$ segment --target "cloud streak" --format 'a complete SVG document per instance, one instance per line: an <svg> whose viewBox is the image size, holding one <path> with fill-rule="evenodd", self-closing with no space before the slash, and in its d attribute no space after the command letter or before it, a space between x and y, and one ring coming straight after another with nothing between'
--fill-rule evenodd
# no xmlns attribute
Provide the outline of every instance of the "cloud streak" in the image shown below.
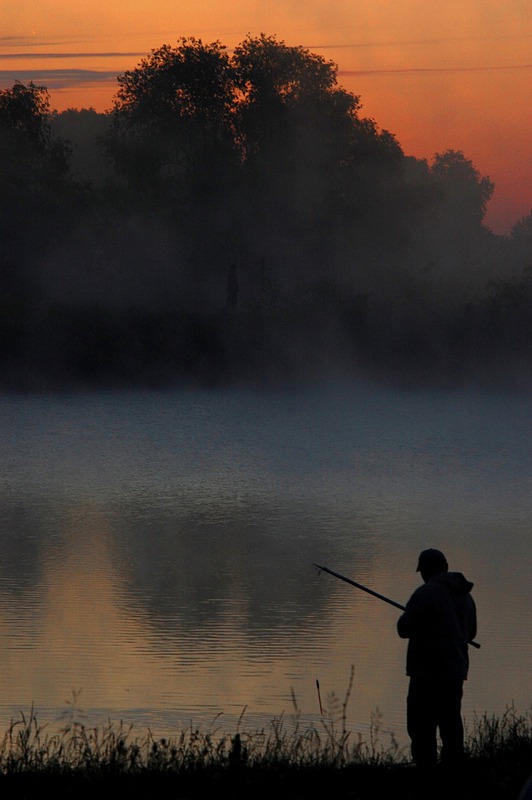
<svg viewBox="0 0 532 800"><path fill-rule="evenodd" d="M130 57L142 57L146 54L142 52L70 52L50 53L32 52L30 53L0 53L0 60L5 59L15 60L18 59L66 59L95 58L107 58Z"/></svg>
<svg viewBox="0 0 532 800"><path fill-rule="evenodd" d="M65 89L71 87L110 83L116 81L120 71L113 71L74 69L31 69L29 70L0 70L0 87L11 86L16 80L25 83L33 82L38 85L43 85L52 90ZM527 70L532 68L532 64L517 65L462 67L428 67L363 69L339 70L338 77L367 76L375 76L392 74L401 75L447 73L469 73L508 70Z"/></svg>
<svg viewBox="0 0 532 800"><path fill-rule="evenodd" d="M0 70L0 85L11 85L17 80L23 83L32 82L39 85L43 85L50 89L63 89L76 86L94 84L109 83L117 79L117 71L110 72L93 70L74 69L70 70L47 70Z"/></svg>
<svg viewBox="0 0 532 800"><path fill-rule="evenodd" d="M473 66L467 67L462 66L452 67L429 67L395 68L358 69L350 70L339 70L338 75L343 76L372 75L397 74L413 74L418 73L422 74L468 72L479 72L509 70L526 70L532 68L532 64L522 64L520 65Z"/></svg>
<svg viewBox="0 0 532 800"><path fill-rule="evenodd" d="M499 36L495 35L491 36L461 36L441 38L422 39L412 40L387 40L362 42L364 41L333 44L323 44L304 45L308 49L357 49L362 48L420 46L446 44L459 42L504 41L527 39L532 38L532 34L515 34L517 35Z"/></svg>
<svg viewBox="0 0 532 800"><path fill-rule="evenodd" d="M129 53L119 52L113 53L108 53L0 53L0 62L4 59L14 60L17 59L24 59L24 61L31 59L64 58L137 58L145 56L145 53Z"/></svg>
<svg viewBox="0 0 532 800"><path fill-rule="evenodd" d="M87 41L86 37L64 36L55 36L51 39L45 37L41 38L36 36L23 36L9 35L7 36L0 36L0 47L6 46L15 47L57 46L60 45L65 46L66 43L78 43Z"/></svg>

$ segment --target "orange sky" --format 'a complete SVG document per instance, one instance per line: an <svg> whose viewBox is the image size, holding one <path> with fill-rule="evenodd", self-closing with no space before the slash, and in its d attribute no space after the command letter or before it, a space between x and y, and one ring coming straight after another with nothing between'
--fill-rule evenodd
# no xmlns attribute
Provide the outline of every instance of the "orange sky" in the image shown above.
<svg viewBox="0 0 532 800"><path fill-rule="evenodd" d="M436 152L450 148L463 150L483 175L489 175L497 186L486 220L496 232L506 232L514 221L532 209L532 111L532 0L447 0L446 4L428 0L227 0L83 0L0 0L0 88L10 86L15 79L48 85L54 108L94 106L99 112L109 108L116 88L116 75L134 67L143 55L164 43L175 44L179 37L193 35L209 42L218 39L230 48L249 34L268 33L295 45L301 44L338 63L340 84L362 97L363 113L396 135L406 154L429 158Z"/></svg>

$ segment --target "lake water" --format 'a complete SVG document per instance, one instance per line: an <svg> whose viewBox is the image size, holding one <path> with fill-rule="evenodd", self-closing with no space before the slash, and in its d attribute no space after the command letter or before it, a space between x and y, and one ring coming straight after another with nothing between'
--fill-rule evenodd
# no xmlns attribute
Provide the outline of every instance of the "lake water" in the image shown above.
<svg viewBox="0 0 532 800"><path fill-rule="evenodd" d="M405 392L346 385L266 392L230 390L68 394L0 397L0 437L3 469L0 479L0 728L34 704L39 720L59 724L66 714L90 724L119 719L164 735L189 723L232 730L243 712L242 729L255 730L281 714L292 716L294 695L303 720L319 724L318 679L324 707L333 708L332 692L343 701L353 664L355 672L348 712L349 726L365 734L378 708L384 745L391 730L402 744L406 742L404 712L407 679L404 673L406 643L396 636L397 610L311 567L320 562L404 604L418 584L417 554L426 547L443 548L451 567L475 582L481 650L473 650L463 706L467 722L485 711L500 714L512 702L520 712L530 709L532 653L532 425L532 397L472 392Z"/></svg>

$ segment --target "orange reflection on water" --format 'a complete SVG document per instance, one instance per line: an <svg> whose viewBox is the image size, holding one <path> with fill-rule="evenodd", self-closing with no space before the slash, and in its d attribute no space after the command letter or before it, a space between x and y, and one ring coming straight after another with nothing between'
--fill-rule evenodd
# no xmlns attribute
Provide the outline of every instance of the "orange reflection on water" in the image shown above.
<svg viewBox="0 0 532 800"><path fill-rule="evenodd" d="M73 691L83 690L81 704L111 707L153 703L153 677L147 668L145 650L150 639L149 625L141 610L129 611L120 576L113 566L109 550L106 522L91 509L90 513L73 514L62 532L63 546L43 568L42 582L38 592L38 603L31 629L18 630L18 619L4 620L4 642L12 640L13 644L7 651L1 678L3 696L15 698L22 704L60 708ZM159 690L165 676L163 669L157 679Z"/></svg>
<svg viewBox="0 0 532 800"><path fill-rule="evenodd" d="M98 508L87 506L66 512L58 543L44 554L41 580L30 596L33 612L23 611L24 602L5 603L0 627L3 644L3 668L0 679L0 701L4 726L18 710L26 712L33 705L44 712L48 721L60 723L69 708L75 720L105 722L108 717L135 720L139 710L155 716L158 710L178 726L195 715L211 721L220 713L237 718L246 709L243 720L255 729L257 713L267 719L295 713L291 692L305 717L319 724L319 710L315 681L320 679L324 707L332 711L347 691L351 664L356 672L348 713L349 725L365 730L376 707L386 711L384 724L402 727L402 680L390 682L390 662L396 663L402 675L403 643L395 638L393 610L342 589L324 616L317 617L296 635L264 627L262 638L251 639L245 629L246 599L237 582L232 585L224 613L191 633L176 623L174 631L163 630L128 588L128 565L120 562L109 521ZM316 580L317 604L322 591L328 597L332 587L309 571L308 580ZM389 635L382 637L383 623Z"/></svg>

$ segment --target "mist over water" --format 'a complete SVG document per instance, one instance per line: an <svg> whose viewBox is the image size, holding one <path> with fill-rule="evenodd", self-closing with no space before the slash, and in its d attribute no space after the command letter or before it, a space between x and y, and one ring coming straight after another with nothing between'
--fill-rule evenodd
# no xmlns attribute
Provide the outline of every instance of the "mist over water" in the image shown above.
<svg viewBox="0 0 532 800"><path fill-rule="evenodd" d="M4 667L0 681L0 710L3 721L35 704L37 713L57 724L77 690L76 713L87 721L121 718L162 732L191 721L233 726L245 707L244 727L260 727L276 715L292 713L292 689L304 718L319 723L315 681L319 677L323 698L333 691L343 699L353 664L355 676L348 717L352 728L367 732L373 711L380 708L383 729L404 738L405 644L395 633L396 610L311 568L320 562L404 604L419 581L414 569L419 550L431 545L443 549L451 565L475 583L481 651L471 651L471 671L463 702L466 720L485 711L503 712L507 702L528 709L531 660L530 532L532 519L530 397L521 393L388 391L351 383L304 390L124 392L6 397L0 398L0 433L4 463L0 486L0 619Z"/></svg>

